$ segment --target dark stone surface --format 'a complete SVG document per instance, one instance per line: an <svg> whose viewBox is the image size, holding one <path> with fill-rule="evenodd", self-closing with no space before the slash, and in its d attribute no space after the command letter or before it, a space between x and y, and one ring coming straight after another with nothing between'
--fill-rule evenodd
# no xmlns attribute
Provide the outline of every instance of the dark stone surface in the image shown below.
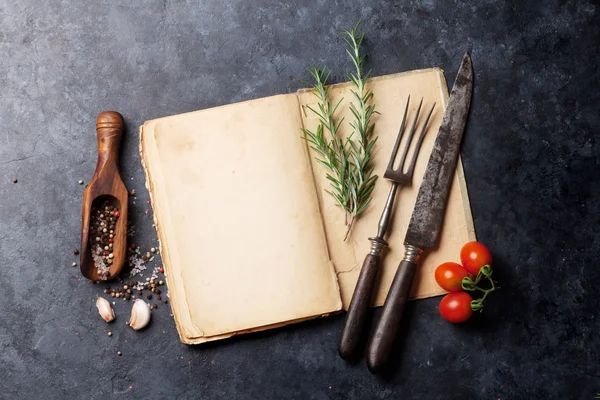
<svg viewBox="0 0 600 400"><path fill-rule="evenodd" d="M272 399L590 399L600 390L599 251L600 189L598 140L600 87L599 6L594 1L472 2L422 1L298 1L293 5L270 0L218 2L196 1L0 1L0 355L0 399L158 398ZM147 119L296 90L308 64L325 64L337 71L336 81L350 68L337 32L354 24L362 16L368 35L366 46L374 76L435 65L445 69L448 82L452 82L464 50L472 48L476 80L472 109L462 151L478 237L492 249L502 290L492 298L484 313L463 326L448 325L436 314L439 297L410 304L408 328L393 374L384 379L370 375L363 362L348 365L337 356L336 343L343 319L339 316L199 347L180 345L168 307L158 308L150 328L137 334L125 326L128 305L117 303L118 318L109 339L95 311L94 298L103 289L80 280L76 269L71 267L80 232L81 179L90 180L96 160L94 121L100 111L113 108L124 113L128 127L122 153L122 171L128 188L138 190L136 204L131 204L138 243L147 249L156 241L151 219L145 214L147 195L137 151L137 127Z"/></svg>

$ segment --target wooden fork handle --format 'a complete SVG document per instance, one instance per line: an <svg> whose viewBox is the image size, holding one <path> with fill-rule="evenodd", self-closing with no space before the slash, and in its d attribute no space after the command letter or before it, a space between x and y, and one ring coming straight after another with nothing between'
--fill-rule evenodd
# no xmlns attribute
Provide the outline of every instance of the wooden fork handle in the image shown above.
<svg viewBox="0 0 600 400"><path fill-rule="evenodd" d="M341 357L347 360L351 359L357 356L361 340L363 337L367 325L368 315L371 304L372 295L381 261L380 254L376 255L369 253L365 258L353 295L349 308L346 321L342 332L338 350Z"/></svg>
<svg viewBox="0 0 600 400"><path fill-rule="evenodd" d="M404 259L400 264L385 301L379 321L377 322L375 330L368 349L367 362L369 370L373 373L378 373L384 368L392 351L397 336L405 306L408 300L409 294L416 270L417 265L416 262Z"/></svg>
<svg viewBox="0 0 600 400"><path fill-rule="evenodd" d="M104 111L98 115L96 122L96 128L98 140L98 157L97 170L101 169L103 166L114 163L116 167L118 159L120 142L123 134L124 120L120 113L113 111Z"/></svg>

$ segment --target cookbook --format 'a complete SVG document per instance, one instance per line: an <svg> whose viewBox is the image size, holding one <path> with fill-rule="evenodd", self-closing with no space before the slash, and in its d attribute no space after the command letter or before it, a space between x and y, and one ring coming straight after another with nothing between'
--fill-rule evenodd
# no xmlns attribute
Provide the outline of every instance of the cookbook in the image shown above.
<svg viewBox="0 0 600 400"><path fill-rule="evenodd" d="M368 83L377 111L373 135L378 137L373 153L375 173L379 175L369 207L357 220L349 237L344 241L346 229L343 211L325 191L329 186L323 166L316 161L300 129L315 130L319 119L310 109L316 107L317 99L309 89L146 121L140 128L140 152L151 200L173 314L181 341L188 344L197 344L325 316L347 309L365 256L371 247L367 238L376 234L378 221L391 185L382 177L399 129L407 97L411 96L409 117L414 114L421 98L426 109L436 103L415 169L412 186L400 188L396 198L393 220L386 239L390 245L383 255L378 287L373 299L373 306L382 305L404 251L403 240L421 181L448 100L448 92L443 71L433 68L371 78ZM460 247L475 236L462 164L459 160L449 197L439 242L436 248L424 254L411 291L411 299L424 298L446 293L434 282L434 270L441 262L458 261ZM334 105L341 100L338 118L345 117L340 131L349 136L351 115L347 106L352 99L350 83L330 85L329 94Z"/></svg>

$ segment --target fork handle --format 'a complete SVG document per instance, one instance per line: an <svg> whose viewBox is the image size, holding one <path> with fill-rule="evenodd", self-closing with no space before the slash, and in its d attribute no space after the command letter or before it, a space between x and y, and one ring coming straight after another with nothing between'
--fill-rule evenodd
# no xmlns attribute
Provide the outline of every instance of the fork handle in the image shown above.
<svg viewBox="0 0 600 400"><path fill-rule="evenodd" d="M367 363L369 370L373 373L378 373L386 366L389 356L393 348L397 335L405 306L408 300L410 289L415 275L417 264L417 260L411 260L403 259L399 266L383 306L380 318L377 324L368 349Z"/></svg>
<svg viewBox="0 0 600 400"><path fill-rule="evenodd" d="M346 321L342 332L338 350L341 357L347 360L354 358L358 355L359 346L365 332L372 295L377 275L380 265L381 258L379 254L375 254L369 253L365 258L352 298L349 308Z"/></svg>

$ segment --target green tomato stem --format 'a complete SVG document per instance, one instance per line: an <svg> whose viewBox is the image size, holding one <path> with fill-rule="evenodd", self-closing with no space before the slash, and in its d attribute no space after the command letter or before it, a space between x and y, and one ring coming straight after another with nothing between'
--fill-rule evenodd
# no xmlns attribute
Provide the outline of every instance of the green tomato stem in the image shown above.
<svg viewBox="0 0 600 400"><path fill-rule="evenodd" d="M495 290L499 289L492 278L492 269L490 265L485 265L479 272L474 282L469 278L464 278L463 282L463 289L470 291L474 291L476 290L482 292L483 296L480 298L472 301L471 305L472 311L482 311L484 302L488 295ZM484 275L491 284L491 288L487 289L480 288L478 284ZM464 285L465 281L468 285Z"/></svg>

